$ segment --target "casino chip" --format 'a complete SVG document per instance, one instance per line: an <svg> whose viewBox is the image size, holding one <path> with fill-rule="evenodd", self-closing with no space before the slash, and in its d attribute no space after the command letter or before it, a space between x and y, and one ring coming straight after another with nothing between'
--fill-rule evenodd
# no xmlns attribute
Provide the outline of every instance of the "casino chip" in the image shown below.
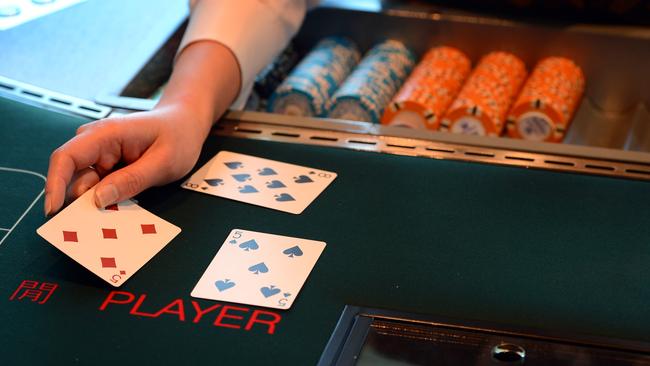
<svg viewBox="0 0 650 366"><path fill-rule="evenodd" d="M327 117L333 118L379 123L384 109L409 74L415 62L415 55L402 43L395 40L387 40L377 45L367 52L362 60L333 96L332 101L332 106Z"/></svg>
<svg viewBox="0 0 650 366"><path fill-rule="evenodd" d="M518 92L527 75L524 63L514 55L503 52L492 52L482 58L461 90L458 96L451 105L441 123L440 130L473 135L499 136L503 129L507 112Z"/></svg>
<svg viewBox="0 0 650 366"><path fill-rule="evenodd" d="M17 6L13 5L7 5L5 6L0 6L0 17L11 17L19 15L21 12L21 8Z"/></svg>
<svg viewBox="0 0 650 366"><path fill-rule="evenodd" d="M324 116L329 109L331 96L359 61L360 54L356 45L346 38L330 37L322 40L311 50L274 92L269 102L268 112L300 116L313 116L317 117Z"/></svg>
<svg viewBox="0 0 650 366"><path fill-rule="evenodd" d="M381 121L382 124L415 128L437 130L445 112L461 88L471 69L471 62L467 56L455 48L442 46L430 49L415 68L402 87L386 108Z"/></svg>
<svg viewBox="0 0 650 366"><path fill-rule="evenodd" d="M299 56L292 42L290 43L281 54L277 57L258 74L255 80L254 87L254 91L260 99L268 99L281 83L288 75L291 70L297 63L299 59Z"/></svg>
<svg viewBox="0 0 650 366"><path fill-rule="evenodd" d="M549 57L540 61L534 69L509 113L507 125L507 132L510 137L539 141L556 142L562 141L583 94L585 86L585 81L582 69L569 59L558 57Z"/></svg>
<svg viewBox="0 0 650 366"><path fill-rule="evenodd" d="M268 101L272 94L286 77L299 60L299 56L293 44L291 42L279 56L278 56L269 64L256 76L253 88L244 108L245 110L258 111L266 111L268 107Z"/></svg>
<svg viewBox="0 0 650 366"><path fill-rule="evenodd" d="M262 111L263 106L263 102L258 93L254 91L252 91L245 104L244 109L244 110L251 111Z"/></svg>

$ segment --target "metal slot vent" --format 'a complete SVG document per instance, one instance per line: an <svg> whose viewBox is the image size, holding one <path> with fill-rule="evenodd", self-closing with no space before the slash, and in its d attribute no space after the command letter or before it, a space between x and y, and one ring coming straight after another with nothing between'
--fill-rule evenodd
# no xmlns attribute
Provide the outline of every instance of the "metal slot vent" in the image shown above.
<svg viewBox="0 0 650 366"><path fill-rule="evenodd" d="M218 135L253 139L335 147L363 151L441 159L468 161L502 165L609 176L646 180L650 180L650 164L612 161L560 155L515 151L496 148L478 147L419 139L387 136L339 131L315 129L305 127L287 126L258 122L224 119L216 127L213 132Z"/></svg>
<svg viewBox="0 0 650 366"><path fill-rule="evenodd" d="M16 99L33 103L48 108L62 111L94 119L99 119L107 117L111 113L111 108L99 105L93 102L59 93L49 90L24 83L0 76L0 94L11 99Z"/></svg>

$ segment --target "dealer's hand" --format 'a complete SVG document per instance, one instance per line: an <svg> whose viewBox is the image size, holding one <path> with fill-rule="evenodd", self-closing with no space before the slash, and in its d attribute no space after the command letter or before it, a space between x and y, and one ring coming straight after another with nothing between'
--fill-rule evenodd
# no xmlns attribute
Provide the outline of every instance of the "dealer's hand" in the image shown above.
<svg viewBox="0 0 650 366"><path fill-rule="evenodd" d="M100 208L130 198L151 186L162 185L180 178L189 172L197 160L203 143L209 132L214 120L221 116L237 95L240 82L240 71L234 55L224 45L209 41L200 41L185 48L178 58L171 78L158 106L152 111L105 119L82 126L77 131L77 135L59 148L51 155L45 191L45 215L52 215L63 206L66 198L76 198L96 184L95 203Z"/></svg>
<svg viewBox="0 0 650 366"><path fill-rule="evenodd" d="M166 106L150 112L138 113L122 117L106 119L81 126L77 131L77 135L54 152L51 157L46 187L45 212L49 213L57 210L63 205L66 192L70 198L75 198L97 184L95 194L95 202L98 207L103 207L129 198L152 186L162 185L180 178L189 172L198 159L202 144L209 131L209 123L199 120L184 106ZM115 165L119 163L127 164L123 168L114 170Z"/></svg>

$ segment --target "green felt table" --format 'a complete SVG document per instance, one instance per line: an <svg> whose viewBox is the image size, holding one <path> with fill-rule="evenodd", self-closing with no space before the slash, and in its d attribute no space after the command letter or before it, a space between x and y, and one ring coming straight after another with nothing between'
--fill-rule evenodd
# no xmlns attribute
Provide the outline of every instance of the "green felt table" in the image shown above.
<svg viewBox="0 0 650 366"><path fill-rule="evenodd" d="M142 206L183 229L182 233L121 287L115 289L41 239L34 231L45 222L40 194L50 152L69 138L85 120L7 100L0 100L0 216L4 240L0 246L0 354L4 364L33 364L45 360L53 364L150 364L189 363L310 365L317 362L345 305L349 304L574 333L650 342L650 184L646 182L546 171L352 151L342 149L210 136L195 170L221 149L337 172L339 177L299 216L180 189L180 182L146 191L137 197ZM291 309L273 310L190 298L190 292L233 227L324 241L328 244ZM46 303L11 296L25 279L58 286ZM213 309L198 318L195 308ZM16 168L37 174L19 173Z"/></svg>

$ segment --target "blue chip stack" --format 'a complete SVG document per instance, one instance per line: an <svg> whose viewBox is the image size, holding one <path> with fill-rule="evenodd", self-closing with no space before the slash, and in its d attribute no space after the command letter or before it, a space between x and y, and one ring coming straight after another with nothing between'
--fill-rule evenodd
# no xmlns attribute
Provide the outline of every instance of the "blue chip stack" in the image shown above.
<svg viewBox="0 0 650 366"><path fill-rule="evenodd" d="M346 38L330 37L320 41L314 48L295 68L276 90L271 97L268 107L269 112L301 116L313 116L320 117L325 115L329 109L331 96L350 73L361 57L356 45Z"/></svg>
<svg viewBox="0 0 650 366"><path fill-rule="evenodd" d="M293 44L291 42L279 56L278 56L257 75L254 86L254 92L262 99L268 99L275 90L288 75L291 70L297 63L299 59L299 56Z"/></svg>
<svg viewBox="0 0 650 366"><path fill-rule="evenodd" d="M416 61L414 54L401 42L394 40L387 40L377 45L370 50L332 98L332 106L327 117L333 118L379 123L385 107L410 73Z"/></svg>
<svg viewBox="0 0 650 366"><path fill-rule="evenodd" d="M291 70L297 63L299 59L298 53L291 42L280 55L279 55L256 76L253 88L244 108L245 110L258 111L266 111L269 99L275 90L288 75Z"/></svg>

